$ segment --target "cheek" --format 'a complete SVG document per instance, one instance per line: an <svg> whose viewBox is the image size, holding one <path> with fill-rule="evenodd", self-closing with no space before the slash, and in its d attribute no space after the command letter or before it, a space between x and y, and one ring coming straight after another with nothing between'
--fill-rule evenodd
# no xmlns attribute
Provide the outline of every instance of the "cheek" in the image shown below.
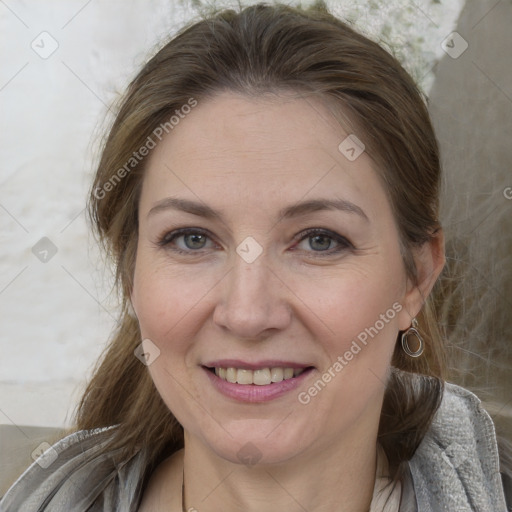
<svg viewBox="0 0 512 512"><path fill-rule="evenodd" d="M388 267L381 268L375 266L368 269L344 270L333 274L321 280L304 280L296 281L296 293L311 312L310 318L317 323L316 329L311 325L311 329L321 335L332 359L350 348L351 341L358 338L364 343L365 337L376 338L385 343L394 343L398 329L398 311L402 309L401 302L405 280L399 266L395 269Z"/></svg>
<svg viewBox="0 0 512 512"><path fill-rule="evenodd" d="M305 411L309 411L316 416L325 418L324 429L336 433L341 429L348 428L367 415L372 415L371 411L379 410L385 389L398 330L398 314L402 307L393 288L384 280L377 287L374 280L370 286L366 280L339 280L336 284L337 291L330 289L331 301L319 303L317 312L329 329L321 329L325 334L316 341L326 353L325 365L319 370L317 379L299 391L301 404L306 404Z"/></svg>
<svg viewBox="0 0 512 512"><path fill-rule="evenodd" d="M187 266L173 267L160 260L164 258L155 258L140 250L135 270L132 300L139 322L142 336L152 339L158 344L162 344L169 340L176 340L178 346L183 340L179 333L183 333L185 327L191 328L190 321L195 316L193 325L198 324L197 313L204 306L208 299L208 291L212 289L215 281L207 276L198 274L197 270Z"/></svg>
<svg viewBox="0 0 512 512"><path fill-rule="evenodd" d="M387 265L374 264L362 266L334 274L322 282L312 282L298 290L298 294L309 292L308 304L317 319L315 328L310 323L310 329L319 336L316 341L326 353L325 366L320 369L319 379L327 383L325 392L321 382L313 389L304 389L304 400L313 399L317 413L329 415L329 411L336 410L343 411L344 419L328 416L334 430L340 421L344 422L359 416L368 407L378 407L385 387L398 332L399 313L403 308L401 302L405 278L400 262Z"/></svg>
<svg viewBox="0 0 512 512"><path fill-rule="evenodd" d="M138 318L142 339L148 339L158 347L160 354L148 368L154 384L165 403L181 423L190 423L193 416L201 412L194 410L194 404L201 402L198 391L190 383L194 381L191 377L194 366L193 362L194 338L204 319L198 318L201 311L208 307L205 280L199 278L196 271L192 277L192 269L182 266L178 272L159 258L141 250L138 254L134 277L134 286L132 296L132 301Z"/></svg>

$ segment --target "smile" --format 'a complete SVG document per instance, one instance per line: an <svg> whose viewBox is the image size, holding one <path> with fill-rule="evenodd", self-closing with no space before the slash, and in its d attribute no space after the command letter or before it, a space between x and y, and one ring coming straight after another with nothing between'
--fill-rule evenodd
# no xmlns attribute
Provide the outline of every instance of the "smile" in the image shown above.
<svg viewBox="0 0 512 512"><path fill-rule="evenodd" d="M250 403L270 401L289 394L299 386L302 386L304 382L315 369L314 367L305 365L296 365L292 367L287 364L280 366L277 360L273 365L269 362L256 365L239 363L234 360L216 363L202 367L212 386L222 395L240 402Z"/></svg>
<svg viewBox="0 0 512 512"><path fill-rule="evenodd" d="M298 376L306 370L303 368L284 368L280 367L264 368L254 370L230 367L226 368L219 367L215 367L214 372L222 380L232 383L236 383L244 385L250 385L254 384L259 386L268 385L290 379Z"/></svg>

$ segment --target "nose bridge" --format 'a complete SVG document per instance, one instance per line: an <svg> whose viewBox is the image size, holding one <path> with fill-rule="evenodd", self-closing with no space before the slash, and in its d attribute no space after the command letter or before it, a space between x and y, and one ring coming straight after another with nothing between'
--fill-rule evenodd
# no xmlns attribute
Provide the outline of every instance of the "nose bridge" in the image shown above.
<svg viewBox="0 0 512 512"><path fill-rule="evenodd" d="M289 309L285 298L282 293L282 287L277 283L269 264L265 257L261 256L255 261L249 263L237 255L232 269L226 277L222 291L222 296L216 308L214 318L217 324L227 328L235 335L239 337L256 337L268 329L281 329L286 326L290 318Z"/></svg>
<svg viewBox="0 0 512 512"><path fill-rule="evenodd" d="M266 302L261 302L262 296L265 292L267 282L269 279L269 270L267 265L262 258L256 262L248 263L237 257L237 261L231 273L231 293L236 301L240 304L246 302L261 306Z"/></svg>

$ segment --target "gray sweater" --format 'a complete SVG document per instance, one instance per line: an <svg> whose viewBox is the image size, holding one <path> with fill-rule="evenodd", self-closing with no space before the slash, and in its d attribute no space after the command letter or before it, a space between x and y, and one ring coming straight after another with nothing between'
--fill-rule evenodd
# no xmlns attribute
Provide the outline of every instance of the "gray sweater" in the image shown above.
<svg viewBox="0 0 512 512"><path fill-rule="evenodd" d="M409 471L402 485L402 497L399 512L507 512L500 471L496 438L492 421L474 394L458 386L446 384L443 400L430 429L409 463ZM97 455L108 439L114 427L76 432L59 441L27 469L7 492L0 503L0 512L136 512L142 497L142 485L146 454L143 449L123 464L116 463L116 453L110 452Z"/></svg>

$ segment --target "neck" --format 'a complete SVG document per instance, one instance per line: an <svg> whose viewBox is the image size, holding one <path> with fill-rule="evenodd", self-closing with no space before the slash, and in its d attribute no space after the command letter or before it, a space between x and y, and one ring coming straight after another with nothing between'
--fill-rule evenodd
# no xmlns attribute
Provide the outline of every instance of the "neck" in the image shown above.
<svg viewBox="0 0 512 512"><path fill-rule="evenodd" d="M260 511L272 503L272 508L289 512L367 512L370 508L375 481L376 461L376 442L362 442L360 434L354 439L347 439L336 446L329 446L322 450L315 450L314 454L305 452L284 463L249 466L230 462L214 454L193 437L186 434L184 456L185 510L205 512Z"/></svg>

